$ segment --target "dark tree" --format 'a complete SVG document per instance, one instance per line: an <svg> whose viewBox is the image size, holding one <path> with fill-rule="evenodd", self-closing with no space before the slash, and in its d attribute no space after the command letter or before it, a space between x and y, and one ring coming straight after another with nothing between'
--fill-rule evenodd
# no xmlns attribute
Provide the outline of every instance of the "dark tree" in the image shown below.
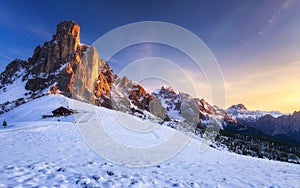
<svg viewBox="0 0 300 188"><path fill-rule="evenodd" d="M7 125L7 123L4 119L3 124L3 126L6 127Z"/></svg>

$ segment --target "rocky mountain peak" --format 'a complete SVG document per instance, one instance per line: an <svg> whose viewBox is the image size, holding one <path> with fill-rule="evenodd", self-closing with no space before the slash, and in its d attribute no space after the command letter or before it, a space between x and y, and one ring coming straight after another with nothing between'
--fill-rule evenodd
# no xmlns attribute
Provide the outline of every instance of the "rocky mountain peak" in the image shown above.
<svg viewBox="0 0 300 188"><path fill-rule="evenodd" d="M36 97L48 94L52 94L59 93L72 98L101 106L130 112L133 107L137 110L145 110L149 111L149 102L155 98L151 94L147 93L145 89L140 85L132 82L125 77L120 83L116 81L121 79L112 71L107 63L99 57L96 47L80 44L80 27L75 21L63 21L57 25L57 29L56 33L50 41L36 47L32 56L28 61L15 61L8 65L6 71L0 75L0 83L5 84L15 84L15 80L20 78L22 83L17 85L24 93L20 94L21 98L16 98L10 103L15 103L19 100L26 101L33 99L32 95ZM14 105L8 109L6 104L1 107L2 102L7 102L0 100L0 106L3 112L12 109ZM7 91L6 87L0 85L0 94ZM158 109L159 103L153 103L153 109ZM112 98L117 99L115 103ZM4 79L6 77L13 79Z"/></svg>
<svg viewBox="0 0 300 188"><path fill-rule="evenodd" d="M163 96L165 98L176 98L178 94L170 87L166 86L162 86L161 89L158 89L153 92L153 95L158 96Z"/></svg>
<svg viewBox="0 0 300 188"><path fill-rule="evenodd" d="M19 60L15 60L9 64L4 72L0 74L0 114L8 111L31 100L46 94L51 94L59 93L69 97L101 106L138 115L140 117L145 117L148 113L143 111L149 111L158 117L163 120L185 121L192 125L207 125L217 119L225 125L232 124L247 123L248 119L253 126L256 120L262 129L265 122L269 126L271 122L278 122L278 129L266 133L286 133L282 127L287 123L296 127L294 130L300 132L300 112L296 112L292 115L286 116L276 119L272 117L283 115L276 112L250 111L242 104L233 105L226 111L210 104L203 99L194 98L188 94L180 93L176 93L172 88L164 86L150 95L140 84L131 81L126 77L121 78L114 74L107 63L99 57L96 48L84 44L80 44L80 27L75 21L65 21L58 24L56 33L51 40L35 48L33 55L27 61ZM257 120L267 114L274 116L267 116L258 121ZM271 130L268 127L262 130Z"/></svg>
<svg viewBox="0 0 300 188"><path fill-rule="evenodd" d="M110 86L114 80L114 76L107 63L98 57L98 53L95 48L84 44L80 44L80 27L75 21L63 21L57 25L57 31L51 40L43 44L36 47L32 56L26 61L16 60L9 64L6 70L0 76L0 81L2 85L14 85L15 81L19 80L15 87L24 87L19 90L26 92L18 95L25 100L34 98L30 96L41 96L48 93L53 93L51 89L51 88L55 88L53 91L57 91L70 98L75 88L75 96L72 97L83 96L80 99L88 102L95 103L95 99L94 95L96 94L96 97L102 97L104 94L109 96ZM1 86L0 93L5 92L7 86ZM18 98L11 98L8 100L18 100ZM10 110L5 107L4 111ZM12 79L5 79L5 77L10 78Z"/></svg>
<svg viewBox="0 0 300 188"><path fill-rule="evenodd" d="M37 46L34 51L34 53L32 57L28 59L29 63L31 67L35 66L32 73L37 75L42 72L47 74L55 72L58 69L64 64L68 62L78 64L82 56L82 52L87 49L87 45L80 45L80 27L76 22L72 21L64 21L57 25L57 29L56 33L53 37L53 39L48 42L45 42L43 46Z"/></svg>
<svg viewBox="0 0 300 188"><path fill-rule="evenodd" d="M80 39L79 38L80 30L80 26L74 21L64 21L58 24L57 25L56 33L54 38L57 39L63 38L65 36L71 35L72 37Z"/></svg>
<svg viewBox="0 0 300 188"><path fill-rule="evenodd" d="M248 109L244 106L246 105L240 104L236 104L238 105L233 105L228 109L242 110L246 110Z"/></svg>
<svg viewBox="0 0 300 188"><path fill-rule="evenodd" d="M300 117L300 111L296 111L291 115L298 117Z"/></svg>
<svg viewBox="0 0 300 188"><path fill-rule="evenodd" d="M161 92L165 92L176 93L174 89L172 87L168 86L162 86L160 90Z"/></svg>
<svg viewBox="0 0 300 188"><path fill-rule="evenodd" d="M70 96L72 89L72 85L74 78L74 76L77 66L81 61L83 55L86 50L87 52L88 46L86 45L79 45L79 41L80 29L79 25L72 21L66 21L61 23L57 27L57 31L52 40L48 42L45 42L43 46L37 46L32 57L28 59L29 69L24 77L24 80L29 80L26 84L26 89L35 92L39 90L43 90L47 88L56 83L59 90L65 93L66 96Z"/></svg>
<svg viewBox="0 0 300 188"><path fill-rule="evenodd" d="M55 33L54 37L53 37L55 41L62 41L67 39L68 40L74 43L74 51L76 50L77 46L80 42L80 26L74 21L64 21L60 23L57 26L56 35Z"/></svg>

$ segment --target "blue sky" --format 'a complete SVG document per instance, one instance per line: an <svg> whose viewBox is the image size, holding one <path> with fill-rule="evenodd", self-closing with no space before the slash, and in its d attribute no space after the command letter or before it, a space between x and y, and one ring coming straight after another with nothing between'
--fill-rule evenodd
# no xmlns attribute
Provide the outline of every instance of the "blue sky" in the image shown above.
<svg viewBox="0 0 300 188"><path fill-rule="evenodd" d="M187 1L102 1L60 1L56 0L50 1L8 1L0 0L0 72L4 70L6 65L15 58L26 59L31 56L35 47L52 38L58 23L64 20L75 20L81 27L81 42L91 44L101 36L109 31L125 24L140 21L161 21L173 23L190 30L203 40L216 57L223 71L226 88L226 105L241 102L253 110L258 108L267 110L274 109L288 112L300 109L299 73L300 69L300 1L294 0L239 0L223 1L219 0ZM153 55L140 46L131 49L137 54L142 51L147 55ZM157 56L160 47L152 45L151 49ZM119 64L112 64L113 69L120 69ZM124 62L127 57L123 56Z"/></svg>

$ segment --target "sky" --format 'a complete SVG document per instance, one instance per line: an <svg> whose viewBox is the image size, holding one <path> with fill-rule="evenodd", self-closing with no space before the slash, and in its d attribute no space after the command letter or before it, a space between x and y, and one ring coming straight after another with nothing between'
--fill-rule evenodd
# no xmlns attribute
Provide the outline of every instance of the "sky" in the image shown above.
<svg viewBox="0 0 300 188"><path fill-rule="evenodd" d="M300 109L300 0L230 0L226 1L214 0L161 1L157 0L149 1L139 1L135 0L121 1L112 0L108 1L87 0L83 1L60 1L56 0L50 1L10 1L0 0L0 72L4 71L6 65L15 58L26 59L32 55L35 47L51 39L59 22L66 20L74 20L81 26L81 43L92 44L100 37L110 31L126 24L143 21L160 21L175 24L193 33L203 41L215 57L220 66L224 78L226 107L235 104L242 103L251 110L277 110L290 113ZM144 43L129 47L117 53L109 62L111 67L118 73L131 63L145 57L157 57L168 59L181 67L196 86L196 97L204 98L213 103L211 89L204 73L193 70L191 59L176 49L168 46L150 43ZM155 80L150 82L145 79L140 82L146 86L148 90L152 90L160 84L169 85L175 85L165 80L161 81ZM185 83L176 84L176 90L183 92L190 92ZM181 80L175 70L171 76L171 80Z"/></svg>

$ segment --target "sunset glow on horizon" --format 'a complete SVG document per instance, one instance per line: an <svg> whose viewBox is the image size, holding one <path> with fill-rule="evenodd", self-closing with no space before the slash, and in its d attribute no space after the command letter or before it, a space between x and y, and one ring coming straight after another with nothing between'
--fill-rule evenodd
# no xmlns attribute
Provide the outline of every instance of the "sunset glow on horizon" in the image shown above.
<svg viewBox="0 0 300 188"><path fill-rule="evenodd" d="M230 106L232 104L243 103L247 107L252 110L265 110L270 111L277 110L286 113L292 113L300 110L300 78L299 74L300 70L300 62L292 62L277 67L273 67L269 69L263 69L259 72L256 72L251 75L247 75L247 77L240 77L240 79L234 82L226 84L227 98L227 106Z"/></svg>

